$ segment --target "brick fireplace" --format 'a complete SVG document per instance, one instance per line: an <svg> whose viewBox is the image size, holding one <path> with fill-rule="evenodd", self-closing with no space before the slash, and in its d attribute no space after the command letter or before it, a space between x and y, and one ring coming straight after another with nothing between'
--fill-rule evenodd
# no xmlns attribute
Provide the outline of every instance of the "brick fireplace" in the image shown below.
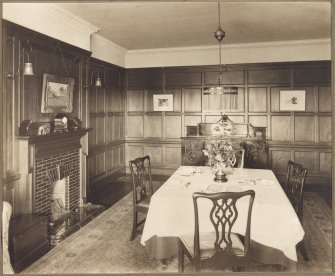
<svg viewBox="0 0 335 276"><path fill-rule="evenodd" d="M39 214L50 215L50 197L52 190L53 182L57 180L58 177L50 177L47 172L55 171L57 167L67 167L71 168L69 171L68 180L64 181L64 185L69 185L65 189L65 205L68 210L74 210L79 207L80 203L80 153L79 149L74 149L69 151L65 151L57 154L47 155L35 159L34 182L33 192L34 190L33 212Z"/></svg>
<svg viewBox="0 0 335 276"><path fill-rule="evenodd" d="M84 129L65 133L57 133L49 135L35 136L29 137L30 157L32 176L32 196L31 200L32 206L32 213L37 214L45 215L49 216L51 208L50 199L54 184L54 181L67 177L65 193L65 201L64 203L69 210L73 211L80 207L81 188L80 177L81 171L80 152L81 144L80 140L82 136L86 134L88 130ZM58 177L54 176L58 168L67 168L65 176L65 170L60 170Z"/></svg>
<svg viewBox="0 0 335 276"><path fill-rule="evenodd" d="M81 173L82 169L81 154L81 139L88 131L88 129L80 129L63 133L58 133L36 136L24 136L19 137L19 146L22 154L20 162L20 170L22 174L22 179L26 179L26 185L22 185L22 190L26 195L26 199L22 204L22 214L35 214L46 216L48 221L48 236L50 244L56 245L77 230L104 210L104 206L87 203L82 203L81 198L86 196L82 193ZM55 208L60 202L64 212L54 212ZM63 200L54 201L59 197ZM61 217L62 213L66 214Z"/></svg>

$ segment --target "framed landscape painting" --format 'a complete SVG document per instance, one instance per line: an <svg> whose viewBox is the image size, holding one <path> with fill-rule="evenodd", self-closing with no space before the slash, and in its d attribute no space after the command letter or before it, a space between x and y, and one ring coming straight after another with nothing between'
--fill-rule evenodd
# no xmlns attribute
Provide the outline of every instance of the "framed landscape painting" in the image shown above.
<svg viewBox="0 0 335 276"><path fill-rule="evenodd" d="M43 74L42 98L41 111L43 113L56 113L61 112L68 113L72 112L73 108L73 93L75 81L73 78L69 78L47 74Z"/></svg>

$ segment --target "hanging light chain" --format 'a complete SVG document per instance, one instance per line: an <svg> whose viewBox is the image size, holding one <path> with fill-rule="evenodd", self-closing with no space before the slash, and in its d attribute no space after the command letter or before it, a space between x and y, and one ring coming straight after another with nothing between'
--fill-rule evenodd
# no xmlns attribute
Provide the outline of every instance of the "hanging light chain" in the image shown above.
<svg viewBox="0 0 335 276"><path fill-rule="evenodd" d="M218 2L218 15L219 27L221 27L220 18L221 17L220 14L220 2Z"/></svg>
<svg viewBox="0 0 335 276"><path fill-rule="evenodd" d="M219 86L221 86L223 80L222 77L222 71L221 56L221 40L219 43L219 63L220 61L219 66Z"/></svg>
<svg viewBox="0 0 335 276"><path fill-rule="evenodd" d="M231 97L225 97L225 102L229 104L230 108L228 109L236 109L237 107L237 100L238 88L236 87L223 87L222 68L221 56L222 56L221 50L222 44L221 46L222 41L225 36L225 31L221 29L220 2L218 2L218 17L219 25L218 29L213 33L215 37L219 43L219 73L218 86L205 88L204 95L223 95L227 96L229 95Z"/></svg>
<svg viewBox="0 0 335 276"><path fill-rule="evenodd" d="M218 2L218 16L219 26L218 28L214 33L215 38L218 40L219 44L219 79L219 86L221 86L222 82L222 71L221 54L221 43L224 37L225 37L225 33L222 29L221 27L220 14L220 2Z"/></svg>

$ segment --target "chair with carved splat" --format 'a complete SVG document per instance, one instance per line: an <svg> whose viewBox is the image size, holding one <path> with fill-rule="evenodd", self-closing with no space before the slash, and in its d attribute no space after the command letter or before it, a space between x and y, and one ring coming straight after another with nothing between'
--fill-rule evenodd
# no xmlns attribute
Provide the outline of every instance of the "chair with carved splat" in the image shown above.
<svg viewBox="0 0 335 276"><path fill-rule="evenodd" d="M131 235L130 240L134 240L137 228L145 221L145 218L138 222L138 213L142 213L147 214L149 206L151 197L153 193L153 188L152 184L151 171L150 156L146 155L147 156L137 158L133 160L129 161L129 165L132 179L133 189L133 226Z"/></svg>
<svg viewBox="0 0 335 276"><path fill-rule="evenodd" d="M234 165L235 168L243 168L244 166L244 160L245 150L242 148L235 150L235 155L236 161Z"/></svg>
<svg viewBox="0 0 335 276"><path fill-rule="evenodd" d="M224 270L228 268L241 267L247 264L249 260L250 234L250 228L252 208L255 195L254 190L250 190L242 192L225 192L209 194L205 193L194 193L193 198L195 221L195 229L194 234L183 235L178 238L178 254L179 272L183 272L184 268L184 255L185 253L197 272L207 268L214 270ZM204 216L202 212L199 220L199 207L204 206L197 203L199 199L204 200L209 200L209 203L212 203L209 214L209 217L214 229L212 232L199 232L199 229L202 229L202 223ZM242 211L237 209L237 202L241 200L246 200L243 206L245 217L239 219L246 219L244 236L232 232L233 227L239 215Z"/></svg>
<svg viewBox="0 0 335 276"><path fill-rule="evenodd" d="M303 200L304 186L306 178L307 173L307 169L300 164L289 160L288 162L286 182L284 189L286 194L297 214L302 225L303 223ZM307 262L309 259L307 252L304 245L303 239L297 246L301 250L301 254Z"/></svg>

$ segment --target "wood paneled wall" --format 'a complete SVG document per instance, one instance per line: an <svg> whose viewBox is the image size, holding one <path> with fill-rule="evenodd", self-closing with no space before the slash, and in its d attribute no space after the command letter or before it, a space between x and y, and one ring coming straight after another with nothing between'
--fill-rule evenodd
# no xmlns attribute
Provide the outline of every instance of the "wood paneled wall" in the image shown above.
<svg viewBox="0 0 335 276"><path fill-rule="evenodd" d="M27 189L31 176L24 176L20 175L20 168L21 160L25 158L20 150L17 138L19 125L22 120L29 119L35 122L50 122L56 114L51 114L41 113L43 74L46 73L66 77L74 78L75 82L73 97L73 112L67 115L82 119L85 127L85 111L83 108L85 99L82 87L83 76L82 74L86 59L90 56L90 52L78 48L6 21L3 21L3 38L2 42L3 56L3 68L4 74L2 95L3 99L2 111L3 117L3 130L2 134L3 142L3 175L1 176L4 180L5 185L4 190L4 200L8 200L13 207L13 212L14 216L20 213L24 213L22 201L26 198ZM29 58L33 65L34 72L34 76L23 76L23 64L27 61L27 57L23 52L23 48L29 54ZM15 73L14 78L6 77L7 73ZM61 50L54 50L58 42ZM85 167L85 157L82 161ZM84 187L87 183L83 181Z"/></svg>
<svg viewBox="0 0 335 276"><path fill-rule="evenodd" d="M124 129L125 124L124 119L125 103L124 82L124 69L111 65L95 59L90 59L88 73L88 94L89 126L91 130L88 137L89 150L88 163L88 172L90 185L94 185L96 181L110 174L124 169L125 155L124 138L125 140ZM95 87L94 83L99 73L102 80L102 87Z"/></svg>
<svg viewBox="0 0 335 276"><path fill-rule="evenodd" d="M157 168L168 168L172 169L180 165L180 137L186 135L186 125L196 125L201 122L216 122L220 117L221 112L226 113L235 123L250 123L255 126L267 127L267 136L270 140L269 145L270 156L269 165L282 180L286 172L287 160L292 159L302 163L309 169L307 183L330 183L331 179L331 105L330 62L293 62L291 63L256 64L236 65L228 66L223 74L225 84L238 87L238 103L236 111L227 109L225 96L215 96L203 95L202 91L207 86L217 84L218 76L217 67L212 66L200 67L182 67L139 69L127 70L126 160L145 154L150 154L153 160L153 166ZM284 112L279 110L279 96L280 90L294 90L306 90L306 111L300 112ZM174 112L153 112L153 94L174 94Z"/></svg>
<svg viewBox="0 0 335 276"><path fill-rule="evenodd" d="M12 204L15 215L22 213L20 201L26 197L28 184L31 183L31 174L20 176L20 153L17 139L20 122L25 119L30 119L34 122L51 122L56 114L49 114L41 113L43 74L46 73L66 77L74 78L75 82L73 96L73 112L66 114L70 117L77 117L82 120L82 126L90 128L89 134L83 138L81 160L82 169L81 176L81 195L90 197L88 184L93 184L100 178L123 169L125 164L124 129L125 96L124 89L124 69L89 57L91 53L72 46L9 22L5 21L3 32L4 69L5 73L17 73L13 79L5 77L3 85L3 134L2 132L4 159L3 167L4 191L4 200L8 200ZM23 48L28 49L29 57L34 69L34 76L23 76ZM99 73L102 80L102 87L95 87L94 83ZM32 47L31 52L28 46Z"/></svg>

